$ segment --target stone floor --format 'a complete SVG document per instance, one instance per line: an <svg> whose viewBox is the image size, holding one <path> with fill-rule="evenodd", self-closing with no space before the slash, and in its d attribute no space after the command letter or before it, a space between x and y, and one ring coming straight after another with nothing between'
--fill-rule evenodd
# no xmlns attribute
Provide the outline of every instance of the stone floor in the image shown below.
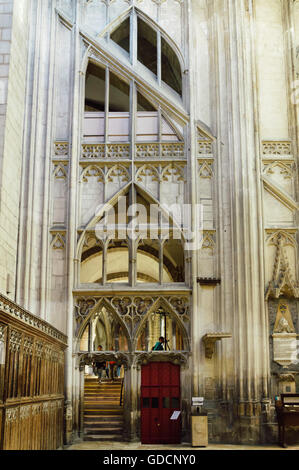
<svg viewBox="0 0 299 470"><path fill-rule="evenodd" d="M156 451L171 450L221 450L221 451L226 450L265 450L299 450L299 445L291 445L286 449L284 449L276 445L259 445L261 446L218 444L210 444L205 448L195 448L187 444L183 444L174 446L168 445L144 445L139 442L133 442L129 443L125 442L118 442L108 441L102 442L78 441L69 446L65 446L64 450L124 450L128 451L133 450L152 450Z"/></svg>

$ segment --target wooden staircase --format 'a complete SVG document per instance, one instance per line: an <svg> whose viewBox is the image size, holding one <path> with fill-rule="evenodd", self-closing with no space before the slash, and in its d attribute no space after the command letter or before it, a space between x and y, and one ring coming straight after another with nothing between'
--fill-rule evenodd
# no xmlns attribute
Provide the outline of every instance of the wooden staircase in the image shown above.
<svg viewBox="0 0 299 470"><path fill-rule="evenodd" d="M103 379L101 384L98 382L98 378L92 377L85 377L84 394L84 441L115 440L121 441L123 434L123 405L120 405L122 379L115 379L114 382L109 379Z"/></svg>

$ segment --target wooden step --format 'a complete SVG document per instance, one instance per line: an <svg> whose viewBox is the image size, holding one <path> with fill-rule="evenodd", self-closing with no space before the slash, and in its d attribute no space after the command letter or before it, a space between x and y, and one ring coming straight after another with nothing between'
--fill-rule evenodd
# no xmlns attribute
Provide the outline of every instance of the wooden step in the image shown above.
<svg viewBox="0 0 299 470"><path fill-rule="evenodd" d="M121 387L121 378L114 381L110 379L103 379L100 384L98 378L85 378L84 397L84 440L95 441L114 440L118 441L122 439L124 425L123 414L123 407L120 403Z"/></svg>

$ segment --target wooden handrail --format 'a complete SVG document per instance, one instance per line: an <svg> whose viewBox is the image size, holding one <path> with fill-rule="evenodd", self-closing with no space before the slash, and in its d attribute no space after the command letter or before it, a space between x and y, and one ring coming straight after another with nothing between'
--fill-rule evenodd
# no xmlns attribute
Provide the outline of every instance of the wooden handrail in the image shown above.
<svg viewBox="0 0 299 470"><path fill-rule="evenodd" d="M120 407L122 404L123 390L124 383L124 379L125 378L121 379L121 387L120 402Z"/></svg>

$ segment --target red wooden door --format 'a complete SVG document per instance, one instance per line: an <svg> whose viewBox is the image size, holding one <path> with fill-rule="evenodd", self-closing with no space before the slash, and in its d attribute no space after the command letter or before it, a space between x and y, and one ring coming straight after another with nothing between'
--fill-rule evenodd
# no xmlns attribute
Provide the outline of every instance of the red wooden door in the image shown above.
<svg viewBox="0 0 299 470"><path fill-rule="evenodd" d="M174 411L180 411L180 366L169 363L164 363L155 362L142 366L141 377L141 442L145 444L157 444L180 443L181 439L181 416L176 420L170 419Z"/></svg>

